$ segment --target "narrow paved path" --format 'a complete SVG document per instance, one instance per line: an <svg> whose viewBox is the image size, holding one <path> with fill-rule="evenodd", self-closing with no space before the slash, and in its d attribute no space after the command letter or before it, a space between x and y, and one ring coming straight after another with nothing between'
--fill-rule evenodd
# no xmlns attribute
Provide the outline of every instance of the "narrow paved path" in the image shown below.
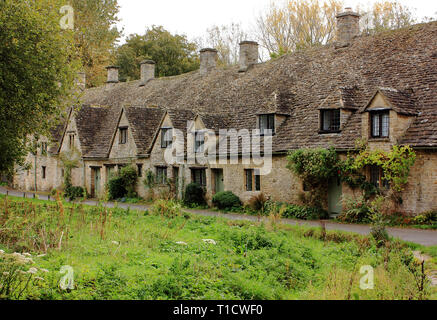
<svg viewBox="0 0 437 320"><path fill-rule="evenodd" d="M426 246L437 246L437 230L424 230L408 228L404 228L388 227L387 230L390 236L406 241L417 243ZM203 210L183 209L186 211L196 215L220 217L232 220L260 221L258 217L238 214L225 213L209 210ZM370 227L366 225L348 224L344 224L326 221L326 229L358 233L358 234L367 235L370 233ZM317 227L321 226L319 221L310 221L287 219L281 219L281 222L290 225L299 225ZM2 187L0 187L0 194L5 194L7 193L12 196L20 197L33 198L34 194L35 193L12 190ZM130 208L136 210L147 210L151 206L145 205L131 204L121 203L117 203L118 206L125 209ZM99 201L90 200L86 200L81 203L88 205L98 205ZM38 195L39 199L44 200L54 200L53 197L42 195ZM105 206L114 208L115 202L106 202Z"/></svg>

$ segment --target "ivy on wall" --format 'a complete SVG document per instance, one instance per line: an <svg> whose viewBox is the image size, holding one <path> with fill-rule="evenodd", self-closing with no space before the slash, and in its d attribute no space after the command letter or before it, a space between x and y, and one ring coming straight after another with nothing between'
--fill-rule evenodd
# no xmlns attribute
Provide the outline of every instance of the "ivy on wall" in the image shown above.
<svg viewBox="0 0 437 320"><path fill-rule="evenodd" d="M325 149L321 148L315 149L299 149L294 151L290 151L287 158L288 161L287 168L302 179L303 183L307 186L310 191L318 196L322 195L327 185L330 178L338 177L353 189L359 188L364 191L365 197L369 198L373 195L380 194L380 190L368 181L364 173L366 166L374 165L382 168L384 175L384 179L389 183L391 188L394 193L400 193L407 183L411 167L415 164L416 153L408 146L394 146L390 152L379 150L369 150L363 143L357 152L349 152L345 160L341 160L334 148Z"/></svg>

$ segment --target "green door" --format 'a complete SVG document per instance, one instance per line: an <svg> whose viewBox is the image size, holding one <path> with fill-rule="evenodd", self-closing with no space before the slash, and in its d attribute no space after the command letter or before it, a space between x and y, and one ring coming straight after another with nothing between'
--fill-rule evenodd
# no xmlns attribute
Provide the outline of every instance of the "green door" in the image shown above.
<svg viewBox="0 0 437 320"><path fill-rule="evenodd" d="M216 169L214 170L215 184L215 193L221 192L224 191L224 187L223 170L221 169Z"/></svg>
<svg viewBox="0 0 437 320"><path fill-rule="evenodd" d="M340 180L337 176L336 178L331 179L329 184L328 191L328 205L329 213L332 214L340 214L342 211L341 197L342 195L342 185Z"/></svg>
<svg viewBox="0 0 437 320"><path fill-rule="evenodd" d="M94 168L94 195L95 197L99 197L100 193L100 183L101 181L100 168Z"/></svg>

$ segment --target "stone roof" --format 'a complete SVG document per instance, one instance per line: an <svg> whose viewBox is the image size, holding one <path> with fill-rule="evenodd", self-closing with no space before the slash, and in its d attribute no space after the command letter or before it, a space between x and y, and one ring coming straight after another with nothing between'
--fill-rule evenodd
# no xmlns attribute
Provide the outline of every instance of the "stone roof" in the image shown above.
<svg viewBox="0 0 437 320"><path fill-rule="evenodd" d="M164 110L156 107L125 107L126 115L130 125L135 143L137 147L137 154L148 154L150 151L151 145L157 128L160 124L162 120L164 114Z"/></svg>
<svg viewBox="0 0 437 320"><path fill-rule="evenodd" d="M106 158L109 154L112 141L120 115L121 109L116 106L106 106L82 105L76 112L75 118L83 157L90 158Z"/></svg>
<svg viewBox="0 0 437 320"><path fill-rule="evenodd" d="M196 114L203 115L203 121L215 129L223 124L236 129L255 129L258 114L275 112L289 115L277 130L273 140L274 151L284 151L304 147L322 147L333 146L339 149L349 149L354 147L356 139L361 137L361 112L353 112L344 126L342 132L337 134L319 134L319 109L326 101L339 107L354 110L362 109L378 90L382 90L397 111L417 117L406 133L402 142L417 146L437 146L436 129L437 109L437 23L433 22L371 36L356 37L348 47L340 48L330 45L304 50L264 63L255 65L246 72L238 73L239 66L223 69L217 68L202 76L198 70L178 76L153 79L143 87L140 80L103 86L85 90L82 100L85 105L109 106L98 112L89 107L80 115L87 124L81 125L81 131L85 136L87 155L102 155L107 153L108 144L102 140L114 130L113 116L124 104L147 107L156 106L164 110L173 110L172 120L175 126L186 128L186 120L193 120ZM379 88L394 88L387 92ZM88 141L89 136L95 141ZM99 119L94 120L97 114Z"/></svg>

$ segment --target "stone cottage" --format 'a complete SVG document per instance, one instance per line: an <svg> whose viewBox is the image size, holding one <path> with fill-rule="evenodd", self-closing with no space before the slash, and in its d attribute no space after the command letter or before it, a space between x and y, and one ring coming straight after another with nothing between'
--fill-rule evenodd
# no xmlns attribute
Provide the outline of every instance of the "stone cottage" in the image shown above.
<svg viewBox="0 0 437 320"><path fill-rule="evenodd" d="M265 63L258 63L258 43L244 40L240 45L240 61L238 66L223 69L216 66L217 51L213 49L200 50L200 70L173 77L155 78L155 62L149 61L141 62L141 80L126 82L118 82L118 67L108 66L108 82L103 86L84 90L84 78L79 81L82 88L81 105L72 107L64 124L56 128L52 137L46 140L37 156L29 155L28 162L33 165L32 169L17 168L14 184L16 188L46 190L60 187L63 182L64 169L59 158L61 154L73 150L77 151L78 165L73 170L73 184L85 187L93 197L103 196L108 178L123 166L133 164L139 171L138 193L144 197L148 192L141 181L149 169L164 183L165 177L177 179L179 184L195 181L206 187L208 199L221 190L231 190L244 201L261 192L277 201L295 202L304 190L301 181L286 168L286 156L288 151L300 148L333 147L340 153L354 150L356 139L364 139L371 148L388 150L395 144L409 145L416 151L417 159L404 192L402 210L414 215L437 208L437 23L433 22L371 36L359 35L359 15L349 10L338 15L336 43L289 54ZM208 141L216 140L221 129L257 130L260 137L268 129L273 133L271 167L267 174L258 175L259 164L243 161L245 140L238 137L237 161L199 163L187 161L190 153L203 152ZM329 211L341 212L340 195L350 192L347 186L331 180L327 197ZM182 161L170 163L164 153L175 141L175 132L182 133Z"/></svg>

